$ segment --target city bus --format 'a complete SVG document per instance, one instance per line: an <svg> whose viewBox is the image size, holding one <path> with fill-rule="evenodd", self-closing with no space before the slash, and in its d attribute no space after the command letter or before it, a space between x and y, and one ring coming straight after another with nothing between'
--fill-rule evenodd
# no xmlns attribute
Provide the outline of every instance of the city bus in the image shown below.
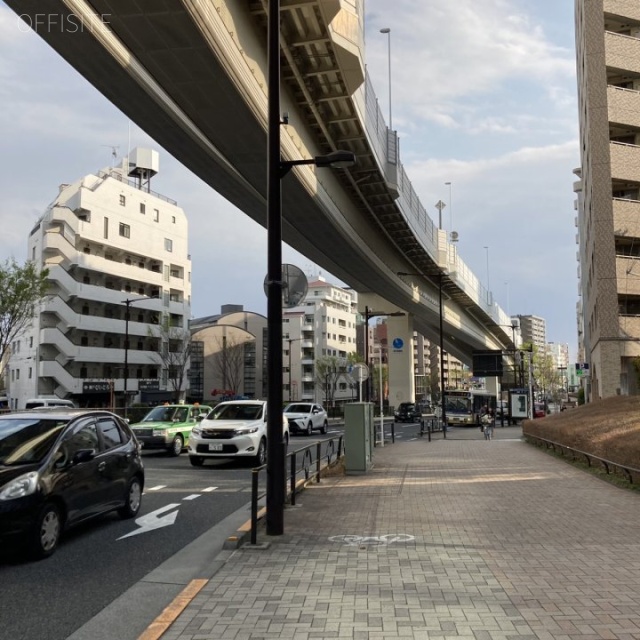
<svg viewBox="0 0 640 640"><path fill-rule="evenodd" d="M478 426L480 422L480 415L482 407L496 408L496 395L488 393L484 390L449 390L445 392L445 408L447 425L454 426Z"/></svg>

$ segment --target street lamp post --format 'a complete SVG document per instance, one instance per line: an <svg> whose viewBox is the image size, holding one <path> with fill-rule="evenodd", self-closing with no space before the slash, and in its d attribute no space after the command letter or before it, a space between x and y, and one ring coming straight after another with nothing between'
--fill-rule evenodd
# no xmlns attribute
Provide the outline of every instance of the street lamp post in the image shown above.
<svg viewBox="0 0 640 640"><path fill-rule="evenodd" d="M445 207L446 209L446 204L441 200L439 200L434 206L438 209L439 213L439 221L438 228L442 230L442 211Z"/></svg>
<svg viewBox="0 0 640 640"><path fill-rule="evenodd" d="M388 84L389 106L389 130L393 130L392 121L392 102L391 61L391 41L390 37L391 29L389 28L380 28L380 33L387 35L388 45Z"/></svg>
<svg viewBox="0 0 640 640"><path fill-rule="evenodd" d="M269 373L267 396L267 434L266 529L268 535L282 535L284 530L285 474L285 447L283 439L282 391L283 347L282 320L282 222L281 179L294 165L313 164L318 167L346 167L355 164L355 155L351 152L338 150L326 155L304 160L283 161L281 157L280 128L282 123L280 111L280 0L270 0L268 4L268 31L267 35L268 75L267 179L267 365Z"/></svg>
<svg viewBox="0 0 640 640"><path fill-rule="evenodd" d="M450 232L453 232L453 226L452 205L452 181L447 181L449 182L445 182L445 186L449 186L449 207L450 227Z"/></svg>
<svg viewBox="0 0 640 640"><path fill-rule="evenodd" d="M483 247L486 252L486 263L487 283L487 303L489 302L490 282L489 260L489 246L485 246Z"/></svg>
<svg viewBox="0 0 640 640"><path fill-rule="evenodd" d="M444 363L444 334L443 319L444 315L443 308L443 297L442 292L443 274L441 271L438 278L439 323L440 377L441 407L441 412L443 428L443 436L446 440L447 426L445 392ZM412 273L399 271L396 275L403 276L415 276L426 277L423 273Z"/></svg>

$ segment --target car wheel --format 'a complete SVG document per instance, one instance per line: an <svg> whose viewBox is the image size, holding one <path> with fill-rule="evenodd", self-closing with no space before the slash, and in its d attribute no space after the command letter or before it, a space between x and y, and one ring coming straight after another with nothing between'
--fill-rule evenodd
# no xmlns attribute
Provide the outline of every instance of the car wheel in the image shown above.
<svg viewBox="0 0 640 640"><path fill-rule="evenodd" d="M183 437L178 433L174 438L168 451L169 451L170 455L175 457L180 455L184 446Z"/></svg>
<svg viewBox="0 0 640 640"><path fill-rule="evenodd" d="M140 478L136 476L129 481L124 505L117 510L121 518L126 519L132 518L136 516L141 506L142 486Z"/></svg>
<svg viewBox="0 0 640 640"><path fill-rule="evenodd" d="M308 436L312 436L313 430L313 426L311 421L309 421L306 428L306 435Z"/></svg>
<svg viewBox="0 0 640 640"><path fill-rule="evenodd" d="M261 439L259 445L258 450L255 457L255 462L257 466L263 466L266 462L267 456L266 441L263 439Z"/></svg>
<svg viewBox="0 0 640 640"><path fill-rule="evenodd" d="M42 509L39 515L32 533L32 541L30 549L31 555L34 559L40 559L45 558L53 554L57 548L62 530L63 521L60 509L55 503L48 503Z"/></svg>
<svg viewBox="0 0 640 640"><path fill-rule="evenodd" d="M199 456L189 456L189 458L191 465L195 467L199 467L203 466L204 460L205 459Z"/></svg>
<svg viewBox="0 0 640 640"><path fill-rule="evenodd" d="M328 425L327 421L325 421L322 426L320 430L321 434L325 434L327 433Z"/></svg>

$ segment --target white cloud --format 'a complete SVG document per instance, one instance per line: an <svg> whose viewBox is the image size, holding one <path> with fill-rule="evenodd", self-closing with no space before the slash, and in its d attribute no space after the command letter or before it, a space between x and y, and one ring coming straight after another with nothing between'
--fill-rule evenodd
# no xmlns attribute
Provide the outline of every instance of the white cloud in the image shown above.
<svg viewBox="0 0 640 640"><path fill-rule="evenodd" d="M535 313L547 319L549 340L575 343L576 268L572 200L573 168L578 165L576 88L571 19L559 26L555 8L557 0L535 0L535 5L522 0L393 0L367 0L367 63L384 115L387 111L387 39L378 32L381 27L391 27L393 123L400 133L403 162L416 191L432 217L436 200L445 200L444 223L460 232L459 253L482 281L487 277L483 246L490 246L490 279L499 303L507 309L505 280L509 282L509 306L512 313ZM30 228L63 183L108 165L113 144L121 157L128 145L127 120L36 35L19 30L16 16L0 1L0 134L3 138L0 215L0 260L12 255L23 260ZM154 189L178 200L190 219L194 315L216 313L222 303L236 303L264 314L266 307L262 284L266 268L266 232L161 150L161 168ZM313 269L305 258L285 246L283 260ZM154 143L134 126L131 146ZM549 16L532 14L544 4ZM452 181L452 203L445 184Z"/></svg>

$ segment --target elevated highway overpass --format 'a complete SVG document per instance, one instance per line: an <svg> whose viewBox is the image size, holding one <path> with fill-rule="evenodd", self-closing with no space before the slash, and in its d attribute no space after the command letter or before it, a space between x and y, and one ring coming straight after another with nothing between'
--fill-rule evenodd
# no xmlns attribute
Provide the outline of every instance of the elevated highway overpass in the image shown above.
<svg viewBox="0 0 640 640"><path fill-rule="evenodd" d="M359 292L362 307L408 312L404 331L415 329L437 343L439 339L439 293L442 286L444 346L448 352L470 365L472 349L505 349L513 347L509 318L458 255L456 247L428 216L400 163L397 135L387 127L364 67L363 0L281 0L281 104L288 117L281 131L283 161L309 158L338 149L352 150L358 158L355 168L323 171L309 165L295 166L282 183L283 240ZM5 0L7 5L116 106L199 177L258 223L266 227L267 155L267 0ZM55 17L55 27L47 23L46 15ZM421 275L399 276L399 272Z"/></svg>

